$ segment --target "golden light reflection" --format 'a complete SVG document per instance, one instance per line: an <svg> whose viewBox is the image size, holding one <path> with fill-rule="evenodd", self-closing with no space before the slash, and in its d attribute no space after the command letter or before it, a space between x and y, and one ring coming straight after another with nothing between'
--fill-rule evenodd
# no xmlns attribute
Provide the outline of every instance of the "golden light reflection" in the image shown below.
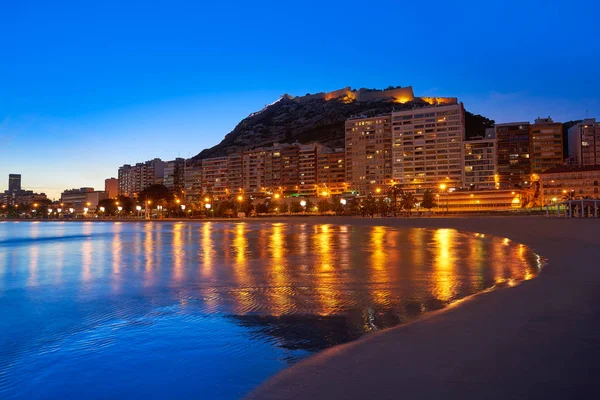
<svg viewBox="0 0 600 400"><path fill-rule="evenodd" d="M144 227L144 234L145 232L144 241L144 249L145 267L145 271L149 277L153 269L153 260L154 252L153 245L154 247L153 240L153 223L146 223Z"/></svg>
<svg viewBox="0 0 600 400"><path fill-rule="evenodd" d="M454 243L456 231L451 229L437 229L434 234L435 247L434 252L433 293L436 298L445 302L452 300L455 297L457 288L457 278L455 275L455 265L456 261Z"/></svg>
<svg viewBox="0 0 600 400"><path fill-rule="evenodd" d="M369 246L370 253L371 279L372 288L371 292L371 296L373 300L377 305L382 306L386 305L388 301L387 291L382 289L381 290L381 285L389 281L389 275L386 264L387 260L387 257L385 245L385 239L387 228L381 226L377 226L372 228L370 235Z"/></svg>
<svg viewBox="0 0 600 400"><path fill-rule="evenodd" d="M292 300L294 293L290 287L291 285L286 256L285 241L284 233L286 229L284 224L277 223L272 225L270 232L270 242L268 248L272 262L270 266L270 270L268 275L270 280L270 284L274 289L269 298L272 308L272 314L278 316L294 310L295 306Z"/></svg>
<svg viewBox="0 0 600 400"><path fill-rule="evenodd" d="M183 249L184 245L182 235L182 230L184 226L184 223L181 222L173 224L172 256L173 260L173 277L174 281L179 282L183 280L185 272L184 271L184 254Z"/></svg>
<svg viewBox="0 0 600 400"><path fill-rule="evenodd" d="M122 247L121 228L119 227L113 238L112 245L112 282L113 291L117 291L119 288L119 284L121 280L121 264L122 262L121 257Z"/></svg>
<svg viewBox="0 0 600 400"><path fill-rule="evenodd" d="M332 242L332 227L326 224L324 225L314 225L313 244L316 251L318 259L315 265L315 291L317 295L317 300L320 306L319 315L329 315L337 313L341 306L339 289L340 283L335 275L334 258L335 247Z"/></svg>
<svg viewBox="0 0 600 400"><path fill-rule="evenodd" d="M208 277L212 277L213 273L213 251L212 228L212 223L207 222L202 225L201 244L201 250L202 266L201 271L203 276Z"/></svg>

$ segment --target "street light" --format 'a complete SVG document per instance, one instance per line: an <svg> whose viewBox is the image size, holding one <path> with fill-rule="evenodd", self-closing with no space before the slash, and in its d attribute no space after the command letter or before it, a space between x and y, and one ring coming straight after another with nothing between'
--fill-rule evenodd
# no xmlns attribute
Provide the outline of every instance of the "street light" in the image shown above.
<svg viewBox="0 0 600 400"><path fill-rule="evenodd" d="M307 203L305 200L302 200L300 203L300 204L304 209L304 211L306 211L306 207Z"/></svg>
<svg viewBox="0 0 600 400"><path fill-rule="evenodd" d="M237 200L240 202L242 202L244 198L242 197L244 196L241 195L237 196Z"/></svg>

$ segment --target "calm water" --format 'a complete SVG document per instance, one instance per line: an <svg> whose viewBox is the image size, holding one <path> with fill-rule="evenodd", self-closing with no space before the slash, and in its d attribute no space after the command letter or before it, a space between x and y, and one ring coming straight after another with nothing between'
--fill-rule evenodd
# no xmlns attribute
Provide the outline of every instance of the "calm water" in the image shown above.
<svg viewBox="0 0 600 400"><path fill-rule="evenodd" d="M527 248L506 239L444 229L437 230L270 223L46 223L0 222L0 399L72 399L133 398L222 399L239 398L270 375L319 350L353 340L369 332L400 324L466 296L492 287L531 278L539 269L538 257Z"/></svg>

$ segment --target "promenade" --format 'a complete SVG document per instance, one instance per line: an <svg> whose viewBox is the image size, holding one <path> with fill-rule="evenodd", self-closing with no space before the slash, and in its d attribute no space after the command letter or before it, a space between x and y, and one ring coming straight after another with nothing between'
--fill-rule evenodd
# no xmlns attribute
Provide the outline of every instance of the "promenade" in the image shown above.
<svg viewBox="0 0 600 400"><path fill-rule="evenodd" d="M600 398L600 221L596 219L582 219L523 217L422 218L406 219L320 218L284 221L290 222L377 225L404 227L451 228L506 237L529 246L547 260L543 271L534 279L511 288L490 291L411 323L368 335L357 341L326 350L283 371L271 378L249 395L248 399L498 399L553 399Z"/></svg>

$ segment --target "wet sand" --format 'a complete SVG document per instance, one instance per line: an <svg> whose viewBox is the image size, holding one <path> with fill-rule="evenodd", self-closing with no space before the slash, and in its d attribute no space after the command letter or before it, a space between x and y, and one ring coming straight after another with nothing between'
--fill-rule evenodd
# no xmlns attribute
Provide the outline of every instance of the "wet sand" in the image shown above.
<svg viewBox="0 0 600 400"><path fill-rule="evenodd" d="M287 219L290 223L340 223L414 227L449 228L502 236L527 245L547 260L541 275L515 287L483 293L461 303L411 323L368 335L357 341L326 350L279 373L268 380L250 395L250 399L527 399L600 398L600 224L600 220L533 217L503 217L367 219L337 218Z"/></svg>

